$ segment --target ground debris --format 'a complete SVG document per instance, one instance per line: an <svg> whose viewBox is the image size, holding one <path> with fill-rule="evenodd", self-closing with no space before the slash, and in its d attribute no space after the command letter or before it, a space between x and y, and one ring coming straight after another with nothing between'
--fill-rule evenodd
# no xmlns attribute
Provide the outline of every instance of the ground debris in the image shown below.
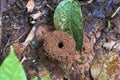
<svg viewBox="0 0 120 80"><path fill-rule="evenodd" d="M111 41L111 42L104 43L103 46L105 49L110 51L116 43L115 41Z"/></svg>
<svg viewBox="0 0 120 80"><path fill-rule="evenodd" d="M69 78L72 80L92 80L91 75L95 79L101 80L101 78L107 80L107 79L112 80L120 80L120 76L119 61L120 60L118 56L120 53L120 41L119 43L120 37L120 19L119 10L115 16L114 14L117 9L119 6L120 1L118 0L78 0L79 3L80 1L81 6L84 20L84 39L83 48L82 52L74 52L76 51L71 52L71 48L72 50L74 48L74 44L72 44L66 41L67 44L70 51L67 53L63 52L67 55L56 54L52 54L48 55L47 51L45 52L43 45L44 44L45 36L50 33L53 34L55 29L53 23L53 19L54 11L56 7L62 0L1 0L2 2L1 8L2 14L0 14L1 23L0 28L1 32L0 30L1 43L0 45L2 53L0 53L0 65L2 62L8 54L9 48L9 47L12 43L14 46L15 51L17 51L19 56L19 53L25 54L25 61L23 56L22 60L23 58L23 63L25 70L27 73L28 80L30 80L36 77L40 80L40 76L44 76L49 72L51 76L52 80L69 80ZM26 48L23 44L25 40L33 26L33 24L40 24L37 30L34 34L35 35L33 40L29 41L28 40L27 46ZM105 31L108 26L106 23L107 17L112 17L112 19L110 19L110 26L111 28L108 33L106 32L105 34ZM68 65L67 68L60 64L63 62L69 63L73 62L73 64L72 65ZM96 44L95 49L93 52L93 47L97 42L97 46ZM108 49L109 51L110 49L110 53L106 55ZM50 44L53 44L56 39L55 38L52 42L54 42ZM37 39L38 42L34 44L34 43ZM104 45L107 49L103 48L103 44ZM84 5L81 4L82 2L86 4ZM119 54L118 55L114 54L114 52ZM49 58L50 55L53 57ZM114 41L116 43L113 45ZM113 18L112 16L113 14L114 16ZM112 45L111 41L113 41ZM60 47L62 46L60 43ZM24 53L24 49L26 49L25 51ZM58 56L62 56L62 58L60 57ZM91 66L91 70L90 72L90 68ZM92 1L89 3L87 2ZM54 46L50 47L53 48ZM27 12L26 10L27 7ZM30 39L32 38L31 36ZM2 52L5 51L4 53ZM98 55L97 57L95 56ZM112 58L110 57L113 56Z"/></svg>
<svg viewBox="0 0 120 80"><path fill-rule="evenodd" d="M34 0L28 0L28 2L26 6L28 12L32 12L34 8L35 4Z"/></svg>
<svg viewBox="0 0 120 80"><path fill-rule="evenodd" d="M92 63L91 67L90 71L91 69L91 74L94 79L103 80L107 80L114 76L115 74L116 76L116 74L119 69L119 65L120 61L119 63L119 58L118 54L114 52L110 52L109 54L105 54L97 57L96 56Z"/></svg>

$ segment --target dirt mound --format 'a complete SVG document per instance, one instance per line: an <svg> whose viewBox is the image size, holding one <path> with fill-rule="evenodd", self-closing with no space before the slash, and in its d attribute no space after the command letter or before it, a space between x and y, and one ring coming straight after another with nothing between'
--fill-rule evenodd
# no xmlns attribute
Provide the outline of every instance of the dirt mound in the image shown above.
<svg viewBox="0 0 120 80"><path fill-rule="evenodd" d="M65 63L63 64L68 64L73 62L73 55L77 54L76 53L76 48L74 47L76 47L74 39L73 40L72 35L71 37L68 33L59 31L55 31L48 33L45 38L44 45L43 44L44 48L45 52L46 50L46 54L44 55L51 57L51 58L59 61L60 62Z"/></svg>

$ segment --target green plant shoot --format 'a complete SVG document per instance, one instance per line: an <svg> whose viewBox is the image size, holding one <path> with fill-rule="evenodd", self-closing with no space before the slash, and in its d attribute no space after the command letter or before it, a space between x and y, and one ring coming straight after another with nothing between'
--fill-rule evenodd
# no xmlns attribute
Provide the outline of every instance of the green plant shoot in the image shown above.
<svg viewBox="0 0 120 80"><path fill-rule="evenodd" d="M0 80L27 80L26 75L21 63L19 61L15 54L12 45L10 48L10 53L9 54L5 59L0 67Z"/></svg>

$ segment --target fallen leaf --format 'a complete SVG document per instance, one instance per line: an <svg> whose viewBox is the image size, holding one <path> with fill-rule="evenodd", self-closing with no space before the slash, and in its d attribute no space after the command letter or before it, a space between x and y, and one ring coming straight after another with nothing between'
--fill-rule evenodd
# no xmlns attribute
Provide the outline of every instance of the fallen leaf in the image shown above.
<svg viewBox="0 0 120 80"><path fill-rule="evenodd" d="M111 52L108 54L100 55L94 59L92 64L91 67L90 72L91 70L91 74L93 78L93 79L97 80L95 79L100 80L106 80L110 79L113 75L115 75L117 71L119 68L119 55L118 57L117 53Z"/></svg>
<svg viewBox="0 0 120 80"><path fill-rule="evenodd" d="M34 0L29 0L26 6L26 7L28 11L28 12L32 12L34 8L35 4Z"/></svg>

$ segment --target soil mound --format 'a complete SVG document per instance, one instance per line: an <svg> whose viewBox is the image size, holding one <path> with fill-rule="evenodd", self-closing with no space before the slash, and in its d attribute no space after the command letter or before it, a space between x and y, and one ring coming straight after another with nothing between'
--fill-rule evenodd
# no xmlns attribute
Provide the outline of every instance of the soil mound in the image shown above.
<svg viewBox="0 0 120 80"><path fill-rule="evenodd" d="M71 37L68 33L59 31L55 31L48 33L45 38L44 45L43 44L44 48L45 52L46 50L46 54L45 55L52 58L52 59L59 60L57 61L61 62L65 64L72 63L73 61L73 55L77 54L76 53L76 47L74 39L73 40L72 35Z"/></svg>

